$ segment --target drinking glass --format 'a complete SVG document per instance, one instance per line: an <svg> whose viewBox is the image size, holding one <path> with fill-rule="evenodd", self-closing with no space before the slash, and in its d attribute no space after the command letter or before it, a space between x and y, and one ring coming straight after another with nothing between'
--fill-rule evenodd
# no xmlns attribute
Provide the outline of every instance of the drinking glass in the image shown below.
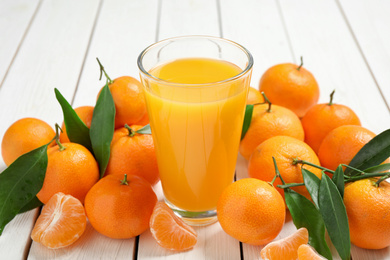
<svg viewBox="0 0 390 260"><path fill-rule="evenodd" d="M224 189L233 182L247 96L253 63L253 59L249 51L239 44L222 38L206 36L183 36L160 41L146 48L138 57L138 66L140 70L140 77L143 84L147 107L157 159L161 182L166 203L186 222L192 225L205 225L216 221L216 207L218 199ZM237 71L229 77L213 81L214 75L227 75L229 68ZM177 80L160 77L164 71L183 79ZM187 68L186 74L183 74L183 67ZM195 73L188 73L192 67ZM202 69L208 76L202 75ZM205 81L209 76L210 82ZM161 72L157 76L156 71Z"/></svg>

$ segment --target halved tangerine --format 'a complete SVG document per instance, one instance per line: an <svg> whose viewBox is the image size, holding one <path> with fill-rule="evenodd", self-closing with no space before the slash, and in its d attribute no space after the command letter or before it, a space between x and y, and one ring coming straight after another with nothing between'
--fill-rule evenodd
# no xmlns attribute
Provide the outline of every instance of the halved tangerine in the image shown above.
<svg viewBox="0 0 390 260"><path fill-rule="evenodd" d="M43 208L41 214L38 218L32 231L31 237L33 241L40 243L48 248L55 249L65 247L70 245L73 243L82 235L86 228L86 215L83 206L79 200L70 195L66 195L60 192L52 196L48 202Z"/></svg>
<svg viewBox="0 0 390 260"><path fill-rule="evenodd" d="M263 248L260 253L263 260L269 260L267 259L278 260L283 260L294 259L294 260L298 258L298 249L300 245L308 243L308 232L306 228L300 228L295 232L291 235L283 239L278 240L270 243Z"/></svg>
<svg viewBox="0 0 390 260"><path fill-rule="evenodd" d="M305 244L302 244L298 249L298 260L325 260L327 259L318 254L314 248L309 245Z"/></svg>
<svg viewBox="0 0 390 260"><path fill-rule="evenodd" d="M195 230L191 227L185 223L177 216L174 213L164 202L159 202L155 205L150 221L150 228L152 235L159 245L170 250L175 250L179 251L191 249L195 245L197 241L197 234Z"/></svg>

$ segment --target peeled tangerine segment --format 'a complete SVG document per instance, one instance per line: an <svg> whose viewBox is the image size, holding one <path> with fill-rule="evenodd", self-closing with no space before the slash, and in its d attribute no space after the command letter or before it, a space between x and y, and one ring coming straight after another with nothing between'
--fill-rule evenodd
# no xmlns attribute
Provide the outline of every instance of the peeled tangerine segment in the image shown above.
<svg viewBox="0 0 390 260"><path fill-rule="evenodd" d="M82 235L86 228L86 215L83 206L79 200L70 195L66 195L60 192L52 196L48 202L43 208L41 213L36 222L31 235L32 240L39 243L49 248L54 249L65 247L70 245L73 243Z"/></svg>
<svg viewBox="0 0 390 260"><path fill-rule="evenodd" d="M327 259L323 257L316 252L314 248L313 249L310 245L304 244L298 248L298 260L327 260Z"/></svg>
<svg viewBox="0 0 390 260"><path fill-rule="evenodd" d="M158 202L155 207L152 214L150 221L150 228L152 235L159 245L170 250L175 250L179 251L191 249L195 245L197 241L197 234L195 230L191 227L183 222L183 220L176 216L172 210L163 202Z"/></svg>
<svg viewBox="0 0 390 260"><path fill-rule="evenodd" d="M291 235L283 239L272 242L268 244L262 249L260 253L263 260L290 260L288 259L296 260L298 257L298 248L303 244L307 244L309 236L308 237L308 232L306 228L300 228L295 232Z"/></svg>

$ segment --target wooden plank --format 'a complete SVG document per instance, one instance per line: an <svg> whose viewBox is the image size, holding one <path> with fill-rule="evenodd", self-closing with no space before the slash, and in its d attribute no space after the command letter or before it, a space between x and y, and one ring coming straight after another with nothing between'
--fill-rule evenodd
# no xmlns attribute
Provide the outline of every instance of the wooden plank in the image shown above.
<svg viewBox="0 0 390 260"><path fill-rule="evenodd" d="M184 1L177 0L173 1L163 1L161 9L161 17L159 29L158 40L170 37L184 35L209 35L220 36L217 5L216 1L209 1L205 0L197 1ZM238 241L227 235L221 228L219 222L205 227L195 227L198 234L198 243L192 250L179 253L169 251L158 246L157 242L153 238L150 232L145 233L140 236L138 251L138 255L139 259L240 259L240 250ZM159 199L163 195L159 192Z"/></svg>
<svg viewBox="0 0 390 260"><path fill-rule="evenodd" d="M5 0L0 2L0 35L6 37L6 40L2 39L0 42L0 86L16 54L18 49L22 43L24 37L28 30L30 24L39 5L40 1L38 0Z"/></svg>
<svg viewBox="0 0 390 260"><path fill-rule="evenodd" d="M335 98L335 102L345 104L351 107L357 114L362 121L362 125L376 133L382 132L384 130L390 128L390 120L378 120L378 118L389 118L389 112L382 98L358 48L338 7L336 2L323 0L314 2L309 0L293 1L280 0L281 8L296 59L299 60L299 56L303 55L306 66L315 76L320 86L321 92L320 102L327 102L329 93L334 89L336 90ZM301 15L303 11L307 15Z"/></svg>
<svg viewBox="0 0 390 260"><path fill-rule="evenodd" d="M74 107L85 105L95 105L98 92L105 83L104 75L101 82L99 78L100 72L96 57L102 62L107 72L112 79L122 76L128 75L139 79L137 63L137 58L143 49L155 41L157 18L158 0L137 1L114 0L104 2L102 8L85 62L82 72L76 95L73 103Z"/></svg>
<svg viewBox="0 0 390 260"><path fill-rule="evenodd" d="M388 73L390 66L390 34L388 33L390 30L390 18L389 14L390 10L390 2L378 0L366 1L338 0L341 10L341 11L347 20L354 35L369 67L386 100L388 105L390 104L390 74Z"/></svg>
<svg viewBox="0 0 390 260"><path fill-rule="evenodd" d="M289 48L288 40L284 32L283 24L277 10L277 6L275 1L259 0L248 0L244 2L232 0L225 0L221 2L221 14L223 37L237 42L245 47L250 51L254 58L254 65L252 75L252 86L258 89L259 80L266 69L275 64L289 62L293 62L293 57Z"/></svg>
<svg viewBox="0 0 390 260"><path fill-rule="evenodd" d="M51 124L62 121L62 113L60 107L56 102L53 90L55 86L60 89L66 98L72 97L86 50L88 45L89 37L94 21L99 2L94 0L83 1L71 0L59 0L57 1L47 1L43 2L17 55L0 90L0 117L2 121L0 129L1 140L8 126L18 119L24 117L37 117ZM30 236L31 229L35 221L37 210L22 215L11 222L0 238L0 248L9 250L2 250L2 258L7 259L25 259L25 254L12 255L16 252L27 252L31 243ZM0 169L5 167L2 159Z"/></svg>

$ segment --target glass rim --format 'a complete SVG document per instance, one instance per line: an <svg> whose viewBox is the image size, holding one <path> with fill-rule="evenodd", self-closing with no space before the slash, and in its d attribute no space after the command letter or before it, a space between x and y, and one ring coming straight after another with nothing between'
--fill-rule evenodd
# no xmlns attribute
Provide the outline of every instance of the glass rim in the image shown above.
<svg viewBox="0 0 390 260"><path fill-rule="evenodd" d="M243 46L231 40L219 37L214 36L198 35L185 35L187 36L182 36L167 38L152 44L145 48L139 55L137 59L137 64L140 72L150 79L156 81L164 83L164 84L179 87L203 87L213 85L217 85L227 83L235 80L242 77L249 72L252 68L254 63L252 54ZM147 71L145 69L142 63L143 57L152 49L157 45L170 42L176 40L187 39L191 38L200 39L206 39L223 41L230 44L235 46L242 50L248 58L248 63L245 68L238 74L229 78L219 81L204 83L193 84L187 83L178 83L165 80L152 75Z"/></svg>

